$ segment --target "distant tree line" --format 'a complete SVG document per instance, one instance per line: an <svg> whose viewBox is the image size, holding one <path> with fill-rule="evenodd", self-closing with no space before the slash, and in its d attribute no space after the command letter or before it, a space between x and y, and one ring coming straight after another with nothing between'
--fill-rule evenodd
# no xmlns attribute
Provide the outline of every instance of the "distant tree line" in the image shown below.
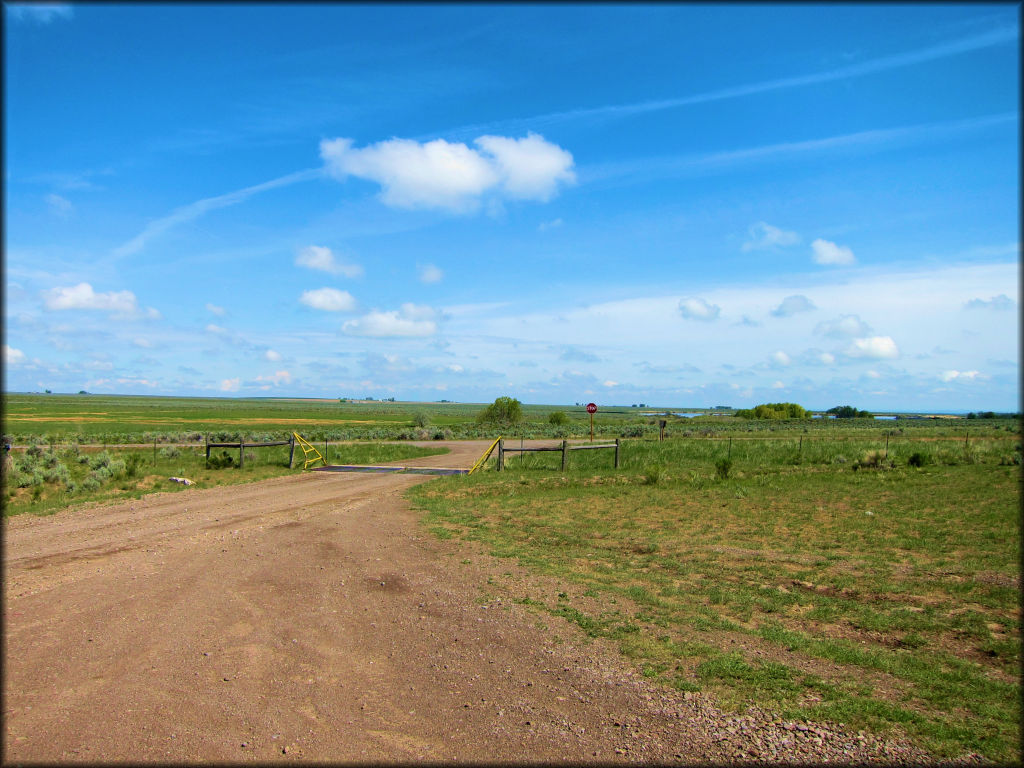
<svg viewBox="0 0 1024 768"><path fill-rule="evenodd" d="M758 405L751 409L740 409L735 412L736 417L751 419L803 419L811 417L809 412L800 405L793 403L766 403Z"/></svg>
<svg viewBox="0 0 1024 768"><path fill-rule="evenodd" d="M832 407L825 413L832 414L837 418L872 418L873 414L864 410L859 410L852 406L848 405Z"/></svg>

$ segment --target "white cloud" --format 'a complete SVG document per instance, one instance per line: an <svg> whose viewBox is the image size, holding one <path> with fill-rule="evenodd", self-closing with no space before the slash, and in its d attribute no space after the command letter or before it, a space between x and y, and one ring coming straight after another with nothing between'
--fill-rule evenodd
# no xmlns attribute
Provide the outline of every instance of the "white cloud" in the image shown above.
<svg viewBox="0 0 1024 768"><path fill-rule="evenodd" d="M58 19L70 19L73 15L73 5L66 3L32 2L30 3L5 3L4 6L10 15L12 19L29 21L40 24L47 24Z"/></svg>
<svg viewBox="0 0 1024 768"><path fill-rule="evenodd" d="M517 139L498 136L483 136L475 140L475 144L493 157L493 162L502 178L501 186L510 198L534 200L545 202L551 199L557 191L559 184L573 184L577 178L572 170L573 160L571 153L531 132L525 138Z"/></svg>
<svg viewBox="0 0 1024 768"><path fill-rule="evenodd" d="M219 387L221 391L230 392L234 392L239 390L241 383L240 378L223 379Z"/></svg>
<svg viewBox="0 0 1024 768"><path fill-rule="evenodd" d="M439 268L432 264L428 264L420 267L419 270L419 277L420 281L426 284L431 284L440 282L443 277L443 271Z"/></svg>
<svg viewBox="0 0 1024 768"><path fill-rule="evenodd" d="M503 193L508 198L547 201L555 194L560 184L575 182L571 153L531 132L524 140L488 135L474 141L482 152L461 143L450 143L442 139L421 143L406 139L390 139L360 149L354 148L352 139L340 138L320 142L321 156L329 173L341 181L350 175L376 182L382 187L381 198L386 205L405 208L438 208L464 213L478 210L483 195L491 191Z"/></svg>
<svg viewBox="0 0 1024 768"><path fill-rule="evenodd" d="M208 303L204 306L209 312L217 316L223 316L226 314L226 310L222 307L211 304L213 303Z"/></svg>
<svg viewBox="0 0 1024 768"><path fill-rule="evenodd" d="M780 350L773 353L771 357L772 361L776 364L786 366L790 365L792 361L789 355L783 351Z"/></svg>
<svg viewBox="0 0 1024 768"><path fill-rule="evenodd" d="M205 331L216 334L226 334L227 330L224 328L215 324L207 324Z"/></svg>
<svg viewBox="0 0 1024 768"><path fill-rule="evenodd" d="M18 365L26 361L26 356L21 350L13 348L5 344L4 347L4 360L6 365Z"/></svg>
<svg viewBox="0 0 1024 768"><path fill-rule="evenodd" d="M720 315L720 309L717 305L711 304L700 298L691 298L682 299L679 304L679 312L683 318L705 321L713 321Z"/></svg>
<svg viewBox="0 0 1024 768"><path fill-rule="evenodd" d="M815 333L829 337L842 339L869 335L872 331L871 327L856 315L843 315L838 318L820 323L815 327Z"/></svg>
<svg viewBox="0 0 1024 768"><path fill-rule="evenodd" d="M274 385L275 386L280 386L283 384L290 384L292 380L292 375L286 370L281 370L270 376L256 376L256 382L266 382Z"/></svg>
<svg viewBox="0 0 1024 768"><path fill-rule="evenodd" d="M977 370L963 371L949 370L944 372L939 376L941 380L948 383L954 380L972 380L980 378L987 378Z"/></svg>
<svg viewBox="0 0 1024 768"><path fill-rule="evenodd" d="M343 332L350 335L381 338L394 337L423 337L433 335L437 328L435 320L437 313L430 307L404 303L399 310L385 311L375 310L360 318L346 322L342 328Z"/></svg>
<svg viewBox="0 0 1024 768"><path fill-rule="evenodd" d="M47 195L45 199L51 210L54 214L60 217L67 217L73 212L74 208L73 204L67 199L59 195L51 193Z"/></svg>
<svg viewBox="0 0 1024 768"><path fill-rule="evenodd" d="M264 353L264 358L269 361L274 362L280 361L283 357L279 353L272 349L268 350Z"/></svg>
<svg viewBox="0 0 1024 768"><path fill-rule="evenodd" d="M826 365L830 365L834 364L836 359L835 356L827 352L823 352L818 355L818 360L822 363Z"/></svg>
<svg viewBox="0 0 1024 768"><path fill-rule="evenodd" d="M972 299L963 305L967 309L1013 310L1017 304L1004 294L991 297L988 301L978 298Z"/></svg>
<svg viewBox="0 0 1024 768"><path fill-rule="evenodd" d="M297 265L334 274L339 274L349 278L361 276L364 271L361 266L340 261L333 253L330 248L315 245L311 245L302 249L295 259Z"/></svg>
<svg viewBox="0 0 1024 768"><path fill-rule="evenodd" d="M850 357L873 359L894 359L899 357L899 350L893 339L887 336L875 336L871 337L853 339L851 345L846 349L845 354Z"/></svg>
<svg viewBox="0 0 1024 768"><path fill-rule="evenodd" d="M153 347L152 341L142 337L138 337L132 340L133 345L142 348L148 349Z"/></svg>
<svg viewBox="0 0 1024 768"><path fill-rule="evenodd" d="M611 388L619 386L618 382L611 380L607 380L603 382L603 386L608 387L606 388Z"/></svg>
<svg viewBox="0 0 1024 768"><path fill-rule="evenodd" d="M826 265L849 265L855 263L856 260L852 251L848 246L840 246L832 242L819 238L812 242L813 258L816 263Z"/></svg>
<svg viewBox="0 0 1024 768"><path fill-rule="evenodd" d="M776 380L771 386L774 389L781 389L785 388L784 382Z"/></svg>
<svg viewBox="0 0 1024 768"><path fill-rule="evenodd" d="M762 221L752 226L749 231L750 239L742 245L741 250L745 252L756 250L769 250L784 246L794 245L800 242L800 236L795 232L783 230Z"/></svg>
<svg viewBox="0 0 1024 768"><path fill-rule="evenodd" d="M84 282L72 287L59 287L47 290L42 292L46 308L52 310L73 310L78 309L111 311L128 314L135 314L138 310L137 299L131 291L96 293L90 284Z"/></svg>
<svg viewBox="0 0 1024 768"><path fill-rule="evenodd" d="M779 306L772 310L770 314L776 317L788 317L799 312L810 311L817 308L810 299L802 295L792 295L784 299Z"/></svg>
<svg viewBox="0 0 1024 768"><path fill-rule="evenodd" d="M538 226L538 230L542 232L562 226L563 222L562 218L558 217L550 221L541 222Z"/></svg>
<svg viewBox="0 0 1024 768"><path fill-rule="evenodd" d="M332 288L322 288L306 291L301 295L300 301L304 304L318 310L337 312L353 311L356 306L356 301L348 292Z"/></svg>

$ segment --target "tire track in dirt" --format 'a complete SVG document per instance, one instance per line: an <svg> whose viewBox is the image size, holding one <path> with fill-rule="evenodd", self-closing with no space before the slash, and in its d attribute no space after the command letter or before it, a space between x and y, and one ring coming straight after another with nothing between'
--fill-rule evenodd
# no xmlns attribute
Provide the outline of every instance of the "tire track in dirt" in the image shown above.
<svg viewBox="0 0 1024 768"><path fill-rule="evenodd" d="M425 536L401 494L426 476L305 473L253 484L159 494L122 504L5 520L4 761L230 761L310 759L320 761L647 761L728 762L746 753L729 720L700 698L654 688L626 669L613 648L588 642L567 625L557 630L570 641L556 644L525 609L499 601L479 602L487 575L517 569L474 552L471 565L462 565L468 549ZM869 744L835 737L851 761L922 757L905 746ZM452 444L453 453L416 460L420 466L469 466L487 444ZM830 752L793 748L780 759L819 761Z"/></svg>

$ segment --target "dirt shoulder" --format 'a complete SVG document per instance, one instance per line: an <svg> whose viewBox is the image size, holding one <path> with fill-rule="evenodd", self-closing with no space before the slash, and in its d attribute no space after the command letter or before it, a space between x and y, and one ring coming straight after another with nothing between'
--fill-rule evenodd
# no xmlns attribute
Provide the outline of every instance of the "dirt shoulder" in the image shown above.
<svg viewBox="0 0 1024 768"><path fill-rule="evenodd" d="M655 688L628 670L613 648L588 641L567 624L558 626L561 643L525 608L482 595L488 576L519 572L513 564L425 534L401 493L429 476L332 473L304 473L248 485L186 491L39 518L21 516L4 520L4 761L258 761L304 759L328 762L433 760L522 762L559 761L730 762L743 759L877 761L928 760L907 745L874 740L822 727L777 722L763 712L728 718L702 697ZM470 466L487 443L449 443L453 453L402 462L424 466Z"/></svg>

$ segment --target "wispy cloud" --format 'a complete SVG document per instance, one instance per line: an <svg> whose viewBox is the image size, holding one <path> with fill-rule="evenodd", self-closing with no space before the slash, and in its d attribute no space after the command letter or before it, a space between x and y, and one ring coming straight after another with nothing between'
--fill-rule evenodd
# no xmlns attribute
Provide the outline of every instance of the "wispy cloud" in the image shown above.
<svg viewBox="0 0 1024 768"><path fill-rule="evenodd" d="M47 195L45 199L52 212L59 217L64 218L68 217L73 212L74 207L70 200L58 194L52 193Z"/></svg>
<svg viewBox="0 0 1024 768"><path fill-rule="evenodd" d="M418 267L419 276L419 280L425 284L432 284L439 283L443 278L443 270L432 264L427 264Z"/></svg>
<svg viewBox="0 0 1024 768"><path fill-rule="evenodd" d="M678 308L680 314L683 318L704 321L712 321L718 318L720 311L720 307L710 303L701 298L690 297L681 300Z"/></svg>
<svg viewBox="0 0 1024 768"><path fill-rule="evenodd" d="M401 306L399 310L385 311L375 310L360 318L346 322L342 329L345 334L380 338L399 337L424 337L433 335L437 328L436 320L437 314L433 308L406 303Z"/></svg>
<svg viewBox="0 0 1024 768"><path fill-rule="evenodd" d="M285 175L272 180L218 196L203 199L176 209L168 215L151 222L135 237L113 250L115 256L122 257L136 254L143 250L151 240L177 225L198 219L210 211L238 204L259 193L319 177L324 173L321 168L313 168Z"/></svg>
<svg viewBox="0 0 1024 768"><path fill-rule="evenodd" d="M801 155L859 148L869 150L897 146L901 143L921 143L927 141L938 141L973 131L1018 122L1019 116L1015 111L967 119L869 130L820 138L699 154L664 155L582 166L578 172L580 183L585 185L602 182L636 183L661 178L717 171L727 171L746 164L789 158Z"/></svg>
<svg viewBox="0 0 1024 768"><path fill-rule="evenodd" d="M988 300L977 298L968 301L963 305L967 309L1011 310L1013 310L1017 304L1003 293L992 297Z"/></svg>
<svg viewBox="0 0 1024 768"><path fill-rule="evenodd" d="M793 295L785 298L780 305L771 311L772 316L781 318L788 317L798 313L814 310L816 307L812 301L805 296L801 295Z"/></svg>
<svg viewBox="0 0 1024 768"><path fill-rule="evenodd" d="M1007 25L994 28L983 33L915 50L872 59L843 67L817 72L749 83L688 96L554 112L526 118L498 122L487 125L464 126L448 135L463 135L487 129L516 130L518 126L539 126L566 122L629 117L782 90L797 88L869 75L959 55L988 48L1015 43L1020 39L1017 27Z"/></svg>
<svg viewBox="0 0 1024 768"><path fill-rule="evenodd" d="M74 15L73 6L68 3L59 3L37 2L26 3L5 3L4 7L12 19L16 21L25 21L40 24L48 24L54 21L71 19Z"/></svg>
<svg viewBox="0 0 1024 768"><path fill-rule="evenodd" d="M752 226L749 232L750 239L742 244L741 250L745 252L756 250L771 250L779 247L793 245L800 242L800 237L796 232L786 231L762 221Z"/></svg>

